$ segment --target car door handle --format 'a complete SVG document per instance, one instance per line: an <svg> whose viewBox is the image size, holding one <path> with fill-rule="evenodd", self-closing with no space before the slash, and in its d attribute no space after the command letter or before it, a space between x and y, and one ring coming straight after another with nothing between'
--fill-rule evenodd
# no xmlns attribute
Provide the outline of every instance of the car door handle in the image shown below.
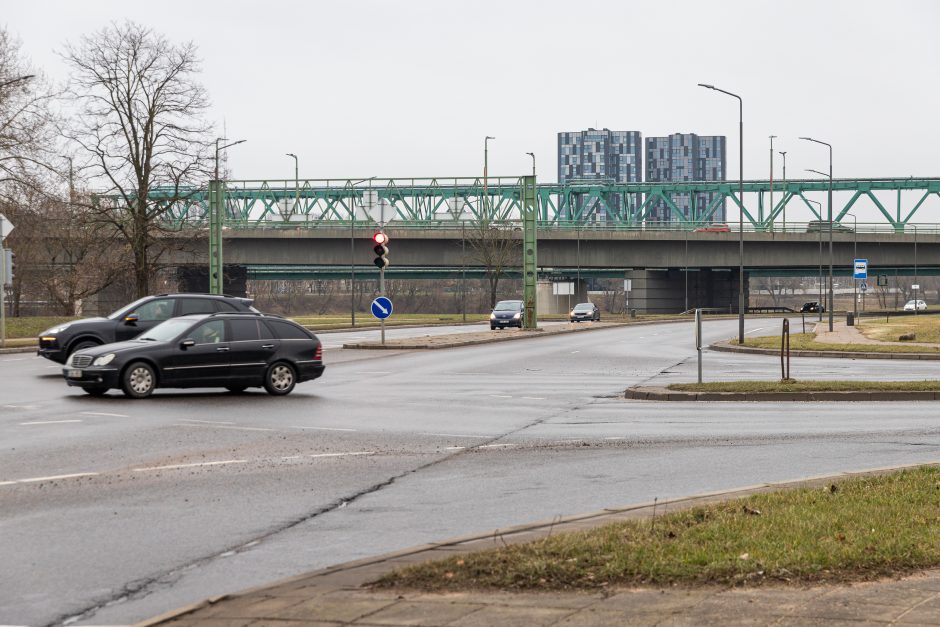
<svg viewBox="0 0 940 627"><path fill-rule="evenodd" d="M262 345L262 348L265 349L270 349L274 348L274 344L265 344L267 345Z"/></svg>
<svg viewBox="0 0 940 627"><path fill-rule="evenodd" d="M219 347L215 349L218 352L227 352L231 349L228 347Z"/></svg>

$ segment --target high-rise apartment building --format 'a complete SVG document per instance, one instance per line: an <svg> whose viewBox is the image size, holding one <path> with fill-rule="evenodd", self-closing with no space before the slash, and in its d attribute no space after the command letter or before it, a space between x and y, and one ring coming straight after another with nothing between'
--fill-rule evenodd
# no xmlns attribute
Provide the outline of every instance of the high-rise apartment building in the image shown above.
<svg viewBox="0 0 940 627"><path fill-rule="evenodd" d="M558 183L594 182L619 183L638 182L642 181L642 139L639 131L616 131L590 128L584 131L564 132L558 133ZM598 221L605 221L605 215L600 206L584 207L585 214ZM620 196L613 196L607 201L613 210L622 211ZM639 203L639 195L631 200L635 208Z"/></svg>
<svg viewBox="0 0 940 627"><path fill-rule="evenodd" d="M726 181L726 137L676 133L666 137L650 137L646 139L646 182ZM648 221L676 221L679 217L673 215L670 207L661 200L657 200L648 214ZM687 219L690 215L692 206L691 194L672 194L670 199ZM718 193L702 193L695 195L696 214L703 215ZM713 222L723 222L727 219L725 203L723 199L709 220Z"/></svg>

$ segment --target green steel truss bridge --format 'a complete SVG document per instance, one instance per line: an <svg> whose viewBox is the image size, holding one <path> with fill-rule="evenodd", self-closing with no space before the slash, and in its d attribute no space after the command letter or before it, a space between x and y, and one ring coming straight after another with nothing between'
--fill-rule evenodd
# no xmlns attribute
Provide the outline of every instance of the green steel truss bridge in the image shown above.
<svg viewBox="0 0 940 627"><path fill-rule="evenodd" d="M393 223L397 226L448 227L468 223L520 221L521 177L438 178L374 178L359 180L240 180L223 182L224 225L229 228L303 228L334 227L351 223ZM707 182L608 184L602 183L540 184L536 190L538 228L565 228L624 229L645 228L694 229L719 221L723 205L729 215L737 215L736 207L742 208L746 230L762 231L787 230L787 208L791 223L799 222L801 231L808 220L828 221L827 193L830 181L823 179L774 181L771 204L771 182L764 180L745 181L743 203L738 197L737 181ZM940 222L940 178L833 179L833 221L840 224L853 209L867 208L884 230L902 233L910 222ZM209 194L206 189L191 189L175 196L156 188L150 195L169 206L165 218L182 228L208 222ZM674 222L657 224L650 219L653 207L660 201L673 212ZM680 195L691 197L690 215L685 217L672 199ZM696 203L703 196L711 200Z"/></svg>

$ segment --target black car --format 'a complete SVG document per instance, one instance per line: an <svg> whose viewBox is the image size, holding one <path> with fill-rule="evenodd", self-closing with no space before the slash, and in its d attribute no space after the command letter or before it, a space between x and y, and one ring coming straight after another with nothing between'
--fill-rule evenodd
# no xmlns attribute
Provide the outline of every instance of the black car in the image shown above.
<svg viewBox="0 0 940 627"><path fill-rule="evenodd" d="M165 321L132 340L84 349L69 356L62 371L68 386L80 386L90 395L99 396L114 388L120 388L125 395L134 398L148 397L157 387L224 387L233 392L241 392L250 387L264 387L272 396L289 394L297 383L318 378L324 371L321 342L310 331L292 321L258 313L216 313L207 315L188 315Z"/></svg>
<svg viewBox="0 0 940 627"><path fill-rule="evenodd" d="M258 312L251 305L251 299L219 295L197 294L162 294L142 298L127 305L104 318L98 317L67 322L45 330L39 336L38 354L59 363L65 363L68 356L76 351L108 343L128 340L172 317L193 314L203 314L219 312Z"/></svg>
<svg viewBox="0 0 940 627"><path fill-rule="evenodd" d="M801 313L824 313L825 309L824 305L817 301L811 301L803 304L800 310Z"/></svg>
<svg viewBox="0 0 940 627"><path fill-rule="evenodd" d="M587 320L596 321L600 321L600 310L592 303L578 303L569 313L569 318L570 322L577 322Z"/></svg>
<svg viewBox="0 0 940 627"><path fill-rule="evenodd" d="M522 300L507 300L497 302L490 316L490 324L491 330L507 327L517 327L521 329L524 325L525 321L524 304Z"/></svg>

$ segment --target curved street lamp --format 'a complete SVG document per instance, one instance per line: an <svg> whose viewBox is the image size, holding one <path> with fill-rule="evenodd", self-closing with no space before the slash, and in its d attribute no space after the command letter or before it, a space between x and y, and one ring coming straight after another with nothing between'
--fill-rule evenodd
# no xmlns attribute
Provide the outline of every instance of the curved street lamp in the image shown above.
<svg viewBox="0 0 940 627"><path fill-rule="evenodd" d="M699 83L698 86L717 91L738 99L739 103L739 219L739 335L738 340L739 344L744 344L744 319L745 313L744 282L745 278L744 273L743 210L743 101L741 97L735 94L716 87L712 85Z"/></svg>
<svg viewBox="0 0 940 627"><path fill-rule="evenodd" d="M828 176L829 180L828 195L828 205L829 255L830 259L829 264L829 289L828 293L829 301L829 310L828 323L829 331L833 332L833 313L832 309L833 299L832 269L833 265L832 217L832 145L826 142L809 137L800 137L799 139L827 146L829 150L829 171ZM826 176L826 174L812 170L809 171Z"/></svg>

